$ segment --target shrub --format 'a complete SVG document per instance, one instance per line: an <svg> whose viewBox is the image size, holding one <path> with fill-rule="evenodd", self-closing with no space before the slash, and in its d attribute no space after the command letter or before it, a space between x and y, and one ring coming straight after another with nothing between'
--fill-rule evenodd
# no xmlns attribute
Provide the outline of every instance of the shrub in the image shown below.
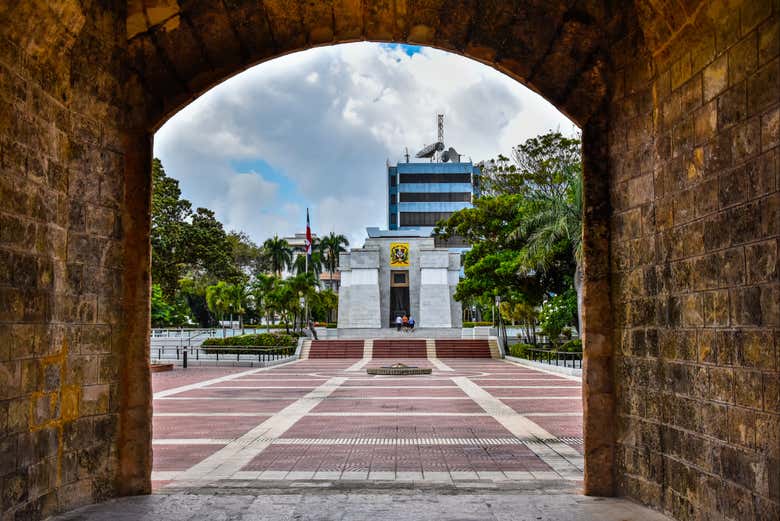
<svg viewBox="0 0 780 521"><path fill-rule="evenodd" d="M560 295L557 295L548 300L543 304L539 314L540 324L542 331L550 340L555 345L564 329L568 326L573 323L576 318L577 306L576 293L570 290Z"/></svg>
<svg viewBox="0 0 780 521"><path fill-rule="evenodd" d="M260 334L252 334L222 338L209 338L204 341L203 347L251 346L259 346L288 347L297 345L297 335L290 335L278 333L262 333Z"/></svg>
<svg viewBox="0 0 780 521"><path fill-rule="evenodd" d="M510 356L522 358L527 358L527 350L534 349L533 345L521 343L517 343L519 344L514 344L509 346L509 352Z"/></svg>
<svg viewBox="0 0 780 521"><path fill-rule="evenodd" d="M276 324L259 324L245 325L245 329L286 329L287 325L283 323L278 323Z"/></svg>
<svg viewBox="0 0 780 521"><path fill-rule="evenodd" d="M566 342L560 346L559 351L570 352L582 352L582 341L579 339L573 339Z"/></svg>
<svg viewBox="0 0 780 521"><path fill-rule="evenodd" d="M476 322L464 321L462 327L466 328L481 327L489 326L493 326L493 322Z"/></svg>

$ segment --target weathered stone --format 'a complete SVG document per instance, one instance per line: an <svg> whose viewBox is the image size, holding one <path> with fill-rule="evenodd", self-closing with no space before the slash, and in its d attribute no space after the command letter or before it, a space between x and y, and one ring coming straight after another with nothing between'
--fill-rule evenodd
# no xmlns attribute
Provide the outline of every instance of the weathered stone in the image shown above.
<svg viewBox="0 0 780 521"><path fill-rule="evenodd" d="M778 458L776 389L779 353L772 336L780 324L777 253L780 224L778 185L780 14L773 0L687 0L677 3L636 0L607 8L600 2L554 2L541 8L530 2L447 2L413 10L403 2L182 2L155 0L120 2L32 1L0 4L0 335L11 340L0 343L0 442L23 433L43 421L62 434L63 482L56 482L38 450L50 441L25 445L25 472L0 470L3 509L27 520L118 493L148 493L151 437L148 374L149 189L150 132L199 93L248 65L312 45L364 39L418 42L461 53L494 65L544 95L584 129L585 314L586 372L585 401L586 493L625 493L682 518L772 519L778 511L777 479L765 473ZM660 444L655 428L706 434L707 447L685 435L675 444ZM676 366L660 379L657 366L634 360L649 357ZM98 330L53 331L62 325L86 323ZM756 376L760 372L763 412L758 413ZM629 431L639 432L630 451L623 444ZM762 449L750 454L739 447Z"/></svg>

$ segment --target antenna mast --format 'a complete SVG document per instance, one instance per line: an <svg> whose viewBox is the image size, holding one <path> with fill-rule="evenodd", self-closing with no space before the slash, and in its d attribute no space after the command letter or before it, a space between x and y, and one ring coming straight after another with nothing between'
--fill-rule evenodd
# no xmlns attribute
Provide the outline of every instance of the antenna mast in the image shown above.
<svg viewBox="0 0 780 521"><path fill-rule="evenodd" d="M444 143L444 114L438 114L437 117L438 137L437 141L443 145ZM436 162L441 162L441 154L437 152L436 157Z"/></svg>

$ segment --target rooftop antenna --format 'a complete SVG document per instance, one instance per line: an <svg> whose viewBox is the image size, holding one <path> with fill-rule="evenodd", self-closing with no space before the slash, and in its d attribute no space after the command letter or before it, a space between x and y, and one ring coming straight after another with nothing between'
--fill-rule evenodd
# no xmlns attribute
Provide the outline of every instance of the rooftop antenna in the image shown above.
<svg viewBox="0 0 780 521"><path fill-rule="evenodd" d="M405 147L405 157L406 163L409 163L410 161L410 155L408 149L408 147Z"/></svg>
<svg viewBox="0 0 780 521"><path fill-rule="evenodd" d="M444 114L437 114L437 123L438 137L437 142L442 144L442 149L444 142ZM441 153L436 153L437 162L441 162Z"/></svg>
<svg viewBox="0 0 780 521"><path fill-rule="evenodd" d="M439 113L438 118L438 138L437 142L427 145L417 153L415 157L420 158L430 158L431 162L440 162L440 152L444 150L443 133L443 121L444 115Z"/></svg>

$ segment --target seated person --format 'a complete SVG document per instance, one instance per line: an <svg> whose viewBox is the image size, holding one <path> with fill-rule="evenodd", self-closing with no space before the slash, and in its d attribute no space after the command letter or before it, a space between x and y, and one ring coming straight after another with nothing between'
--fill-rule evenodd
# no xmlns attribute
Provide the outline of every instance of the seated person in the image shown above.
<svg viewBox="0 0 780 521"><path fill-rule="evenodd" d="M415 322L412 316L410 316L408 322L408 326L409 330L413 330L415 326Z"/></svg>
<svg viewBox="0 0 780 521"><path fill-rule="evenodd" d="M397 330L398 331L400 332L402 327L403 323L401 316L397 316L395 322Z"/></svg>
<svg viewBox="0 0 780 521"><path fill-rule="evenodd" d="M408 322L409 320L407 316L407 315L404 314L402 318L402 323L405 330L408 326Z"/></svg>

